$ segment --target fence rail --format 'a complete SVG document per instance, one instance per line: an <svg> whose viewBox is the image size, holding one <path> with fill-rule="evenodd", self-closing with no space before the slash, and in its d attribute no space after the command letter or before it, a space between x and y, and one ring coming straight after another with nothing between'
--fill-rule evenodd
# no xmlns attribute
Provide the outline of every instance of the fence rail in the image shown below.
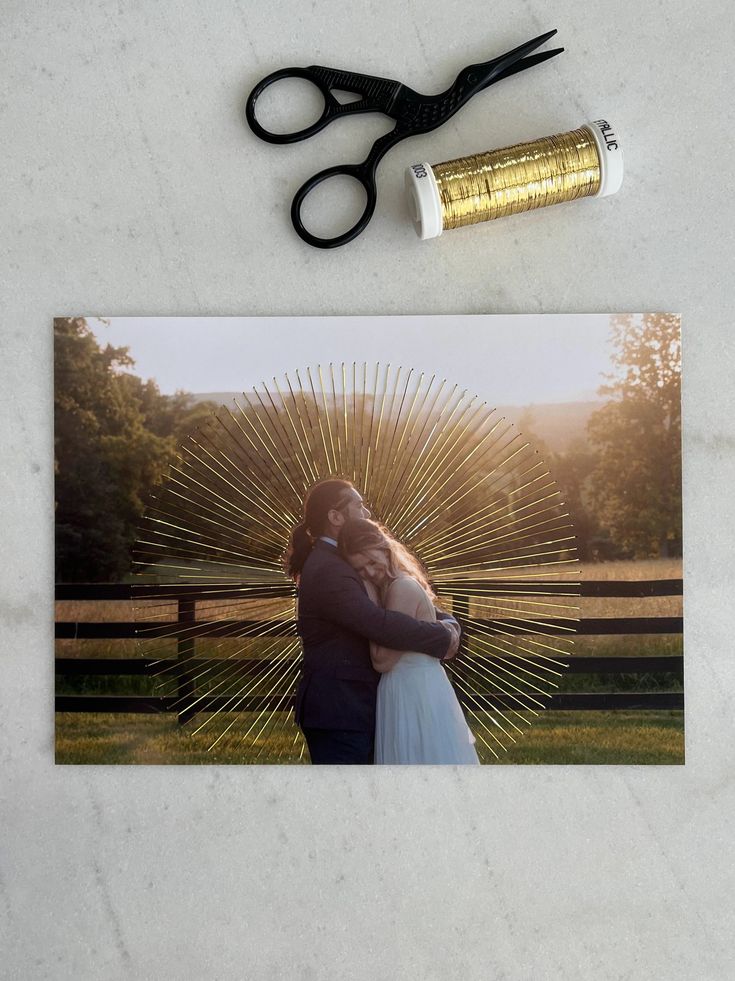
<svg viewBox="0 0 735 981"><path fill-rule="evenodd" d="M594 710L683 709L683 694L674 692L568 693L551 696L542 706L545 710ZM180 712L180 698L176 696L105 696L59 695L56 699L56 712L92 712L137 713ZM286 711L293 707L293 699L278 695L231 698L203 696L197 703L196 712L233 711L259 711L266 707ZM464 696L461 700L473 709L490 710L498 706L492 704L493 692ZM518 704L518 710L529 710L526 704ZM496 693L502 696L508 701L508 693Z"/></svg>
<svg viewBox="0 0 735 981"><path fill-rule="evenodd" d="M180 710L183 698L194 694L194 673L225 661L195 657L196 637L233 637L233 633L257 630L259 620L196 620L196 602L224 598L234 599L283 598L294 595L289 585L240 584L225 588L195 585L119 584L57 584L57 601L83 600L93 601L166 599L177 604L176 619L145 626L129 621L56 621L57 639L118 639L166 637L177 641L177 657L153 660L144 658L56 658L56 672L62 676L101 675L114 676L153 674L155 667L162 670L184 665L176 696L104 695L56 695L57 712L177 712L180 723L191 717L192 709ZM470 597L482 601L499 594L548 595L606 598L643 598L683 595L682 579L626 581L588 581L579 583L554 580L529 582L458 579L434 585L440 596L451 597L453 611L462 624L464 636L470 638L479 624L490 633L534 635L533 624L528 619L510 618L488 620L469 617ZM682 634L682 617L601 617L571 621L560 618L538 621L546 634L593 636ZM615 692L561 693L546 697L546 709L579 710L682 709L684 705L684 692ZM568 673L680 674L683 678L683 656L639 657L567 657ZM269 707L288 710L292 700L276 695L238 699L235 711L254 711ZM461 698L473 709L491 709L493 697L506 693L486 691ZM196 712L227 709L229 699L204 695L197 701ZM245 657L227 666L245 673L257 664L266 668L273 662ZM295 636L294 626L270 627L257 633L259 637Z"/></svg>
<svg viewBox="0 0 735 981"><path fill-rule="evenodd" d="M527 595L537 591L586 597L609 598L637 598L683 595L683 580L677 579L620 581L616 580L574 581L540 580L523 583L516 580L463 579L435 583L436 591L442 595L450 595L460 589L481 596L490 589L494 592L515 592ZM294 595L294 589L286 583L275 583L271 585L243 583L224 588L184 584L116 583L58 583L55 588L56 601L85 600L175 599L189 596L203 600L235 597L238 593L244 598L270 598Z"/></svg>

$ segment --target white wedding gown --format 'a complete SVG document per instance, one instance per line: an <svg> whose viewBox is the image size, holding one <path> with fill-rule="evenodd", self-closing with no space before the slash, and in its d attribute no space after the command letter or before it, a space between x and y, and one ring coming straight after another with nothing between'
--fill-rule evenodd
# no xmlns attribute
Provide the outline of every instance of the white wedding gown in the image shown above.
<svg viewBox="0 0 735 981"><path fill-rule="evenodd" d="M377 693L375 755L375 764L479 764L475 743L446 672L438 659L418 652L404 652L392 670L381 675ZM427 614L426 619L435 619L434 609L427 596Z"/></svg>

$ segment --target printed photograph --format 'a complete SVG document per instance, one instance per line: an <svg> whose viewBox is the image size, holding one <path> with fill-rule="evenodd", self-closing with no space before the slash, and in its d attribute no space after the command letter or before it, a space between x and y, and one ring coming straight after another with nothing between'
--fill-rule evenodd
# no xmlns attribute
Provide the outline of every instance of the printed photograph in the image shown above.
<svg viewBox="0 0 735 981"><path fill-rule="evenodd" d="M684 764L680 320L674 313L643 314L209 318L57 318L55 322L56 762L60 764L470 765L525 764Z"/></svg>

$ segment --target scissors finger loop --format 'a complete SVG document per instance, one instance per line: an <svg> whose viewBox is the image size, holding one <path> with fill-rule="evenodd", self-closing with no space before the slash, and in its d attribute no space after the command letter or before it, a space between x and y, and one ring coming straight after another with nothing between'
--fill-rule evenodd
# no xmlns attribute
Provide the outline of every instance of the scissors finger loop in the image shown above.
<svg viewBox="0 0 735 981"><path fill-rule="evenodd" d="M339 105L332 95L327 85L311 69L294 67L278 70L263 78L254 88L247 99L245 111L248 124L255 134L265 141L275 144L288 144L307 139L324 128L333 117L335 110ZM255 107L258 99L267 87L278 81L286 78L303 78L318 87L324 99L324 108L322 114L314 123L303 129L291 133L279 134L266 130L256 118Z"/></svg>
<svg viewBox="0 0 735 981"><path fill-rule="evenodd" d="M316 174L304 183L295 194L291 209L291 219L297 234L307 243L317 248L326 249L336 248L353 240L363 231L372 218L377 202L377 190L373 171L362 165L338 165L324 170ZM301 210L305 199L311 191L324 181L337 176L346 176L357 180L366 192L366 205L361 215L353 226L339 235L329 238L325 238L314 235L304 226L301 216Z"/></svg>

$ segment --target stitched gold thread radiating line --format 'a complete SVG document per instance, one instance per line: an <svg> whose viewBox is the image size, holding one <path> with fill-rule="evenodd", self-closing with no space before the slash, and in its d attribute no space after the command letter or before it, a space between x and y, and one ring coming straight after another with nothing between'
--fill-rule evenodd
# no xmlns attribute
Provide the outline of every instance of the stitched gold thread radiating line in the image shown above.
<svg viewBox="0 0 735 981"><path fill-rule="evenodd" d="M460 672L457 670L452 670L452 681L463 694L476 697L477 693L469 686L464 678L460 678ZM503 710L507 707L493 704L492 713L502 719L505 724L519 732L522 732L519 725ZM494 724L506 734L513 738L497 719L493 719ZM524 721L523 716L515 709L511 709L510 712L518 717L520 721ZM497 693L493 693L490 698L497 702L498 698Z"/></svg>
<svg viewBox="0 0 735 981"><path fill-rule="evenodd" d="M370 501L372 486L372 474L370 467L373 462L375 454L373 448L375 444L373 440L373 434L375 427L375 412L378 401L378 389L380 369L380 361L375 366L375 377L373 380L373 389L371 395L370 424L370 433L368 437L368 441L365 468L365 495ZM390 370L390 363L386 369L386 380L383 386L383 398L385 398L385 390L387 386L388 373ZM382 402L380 412L382 413Z"/></svg>
<svg viewBox="0 0 735 981"><path fill-rule="evenodd" d="M516 508L512 516L507 515L507 503L503 498L507 483L513 480L511 475L500 473L496 482L487 486L486 491L491 497L491 503L472 510L461 509L457 514L457 522L462 521L462 530L458 533L451 528L437 533L428 528L415 540L421 542L422 549L428 554L435 550L440 553L446 549L448 543L463 542L478 530L495 529L496 521L508 516L510 524L517 523L518 516L525 510L559 495L557 490L542 498L535 496L540 492L554 486L553 481L540 488L534 488L533 484L549 476L547 470L519 486L517 490L525 490L531 488L526 495L518 499L517 503L530 499L530 504L520 508ZM541 465L535 464L532 468L517 475L517 479L522 479Z"/></svg>
<svg viewBox="0 0 735 981"><path fill-rule="evenodd" d="M263 697L267 699L271 696L290 674L294 672L299 662L290 653L298 646L295 641L291 647L285 651L277 658L272 660L271 667L263 674L259 675L249 683L230 696L231 707L226 711L236 711L249 695L266 680L270 681L270 687ZM267 705L262 709L260 714L268 710Z"/></svg>
<svg viewBox="0 0 735 981"><path fill-rule="evenodd" d="M298 488L293 482L291 476L282 464L276 443L268 427L264 426L261 419L245 393L243 393L243 397L246 401L253 417L258 424L257 429L253 421L235 399L240 411L243 421L247 422L260 441L277 473L282 475L286 484L294 494L298 496ZM263 405L257 390L255 394L259 402ZM267 438L272 447L268 446L263 436Z"/></svg>
<svg viewBox="0 0 735 981"><path fill-rule="evenodd" d="M424 373L420 373L415 389L410 396L410 404L400 431L400 436L397 444L392 451L392 458L389 465L392 476L391 484L385 488L385 493L390 495L383 503L382 507L383 513L389 513L390 503L395 496L396 492L402 485L408 458L412 435L418 418L414 419L414 412L421 390L424 377ZM400 412L407 395L411 372L409 373ZM433 377L424 395L425 400L433 382Z"/></svg>
<svg viewBox="0 0 735 981"><path fill-rule="evenodd" d="M453 408L447 423L442 429L431 452L426 456L420 469L416 475L417 485L413 498L396 518L396 522L400 523L406 534L413 535L426 519L424 511L420 514L419 524L406 529L410 517L415 523L417 510L430 498L434 499L442 488L450 484L457 476L450 462L460 456L473 428L485 408L485 403L472 407L476 399L475 395L463 406L464 392L459 403ZM486 439L499 424L500 419L493 428L481 438ZM453 416L462 407L460 417L453 421ZM428 476L429 469L436 472L436 476ZM471 454L477 447L473 446Z"/></svg>
<svg viewBox="0 0 735 981"><path fill-rule="evenodd" d="M540 529L550 524L554 527L545 529L549 534L572 526L568 524L558 525L561 516L555 513L553 517L518 528L519 533L516 539L512 531L501 534L495 533L508 527L508 523L498 526L489 521L486 526L487 530L485 539L481 533L474 534L470 537L463 537L457 541L457 546L452 549L454 558L476 552L478 547L497 545L507 539L515 541L519 550L530 546L521 544L528 539L534 540L536 535L540 533ZM428 552L422 548L422 555L426 560L430 557ZM434 556L440 556L444 553L440 552L434 552ZM557 510L554 508L547 508L542 511Z"/></svg>
<svg viewBox="0 0 735 981"><path fill-rule="evenodd" d="M189 696L177 699L174 704L178 708L194 708L202 701L215 695L229 700L219 708L200 725L196 731L213 724L220 712L232 711L249 694L262 684L269 675L279 671L285 666L297 665L297 658L292 655L299 645L292 638L288 647L274 655L258 670L256 665L243 665L241 659L239 665L235 659L222 659L225 663L219 672L208 677L211 686L197 698L193 699ZM164 677L163 684L178 680L175 677Z"/></svg>
<svg viewBox="0 0 735 981"><path fill-rule="evenodd" d="M345 452L345 471L349 476L354 477L354 454L350 458L349 447L354 442L350 439L349 432L347 409L347 393L346 370L344 362L341 363L342 375L342 390L341 394L342 400L342 407L344 430Z"/></svg>
<svg viewBox="0 0 735 981"><path fill-rule="evenodd" d="M559 497L558 492L543 498L533 497L531 505L525 505L522 511L531 506L537 507L532 514L518 517L518 511L512 518L502 513L505 509L501 507L496 508L494 512L481 523L473 523L471 528L458 536L452 549L455 556L476 550L477 546L496 544L510 538L519 543L530 537L534 537L531 533L545 526L554 525L549 531L563 527L570 527L569 523L559 526L557 522L570 516L565 512L559 513L559 501L546 507L538 507L552 497ZM443 555L443 548L435 544L433 548L429 548L421 542L422 553L428 558ZM553 516L534 522L532 518L541 516L550 512Z"/></svg>
<svg viewBox="0 0 735 981"><path fill-rule="evenodd" d="M173 666L165 666L158 674L154 673L154 677L162 677L164 681L177 680L184 675L191 676L194 680L208 677L210 681L219 678L222 682L232 675L232 669L240 667L242 663L238 656L246 651L247 647L241 647L229 657L213 659L219 662L218 666L212 665L208 668L203 668L200 675L192 675L186 661L178 662ZM252 633L233 633L228 640L257 639L261 630L268 629L269 623L282 623L290 618L287 612L277 617L264 621L260 626L251 628ZM265 654L278 648L278 640L288 640L288 637L275 639L265 648ZM188 639L194 640L205 639L210 632L202 630L191 635ZM215 645L215 649L222 649L223 643Z"/></svg>
<svg viewBox="0 0 735 981"><path fill-rule="evenodd" d="M415 514L416 510L434 488L427 474L431 470L436 469L440 475L444 473L443 462L450 450L445 451L445 447L458 443L460 429L465 424L464 419L477 397L472 397L464 407L463 402L466 392L461 392L447 419L442 421L436 440L424 457L419 468L414 473L412 483L407 490L408 500L395 516L396 527L404 527L410 516ZM473 419L482 409L482 405L475 409ZM461 408L462 412L458 419L454 420L455 415Z"/></svg>
<svg viewBox="0 0 735 981"><path fill-rule="evenodd" d="M284 374L289 392L289 395L294 407L308 453L304 450L304 454L308 461L311 473L311 481L315 483L318 479L318 471L315 467L316 457L312 446L307 427L304 422L305 415L310 429L311 422L303 395L303 391L299 389L304 407L304 417L302 415L288 374Z"/></svg>
<svg viewBox="0 0 735 981"><path fill-rule="evenodd" d="M495 651L497 655L492 655L495 665L502 669L502 663L507 662L522 670L528 670L521 664L515 664L515 661L526 662L533 668L545 670L555 675L560 674L552 665L563 669L568 666L563 662L531 650L523 646L522 640L518 640L517 632L504 630L498 625L492 630L474 618L468 617L465 622L474 628L475 635L472 641L476 640L479 646L488 651ZM503 644L509 645L513 644L518 650L530 655L530 659L513 649L508 650ZM555 652L566 658L572 655L570 651L559 650ZM555 636L546 634L542 627L536 631L541 636ZM550 666L542 663L548 661ZM573 643L572 638L567 639Z"/></svg>
<svg viewBox="0 0 735 981"><path fill-rule="evenodd" d="M259 428L268 439L272 447L271 459L276 459L280 461L291 448L291 444L288 438L284 439L285 428L273 402L272 396L265 383L260 383L270 407L256 389L255 395L263 415L267 421L267 425L263 423L263 418L253 406L254 416ZM299 486L297 475L287 472L282 466L281 469L294 494L298 494ZM295 483L292 478L297 478Z"/></svg>
<svg viewBox="0 0 735 981"><path fill-rule="evenodd" d="M156 690L167 693L177 711L191 710L194 722L185 731L207 740L210 752L236 739L247 762L302 759L306 748L290 709L300 662L300 644L294 636L294 587L282 572L281 557L291 529L301 518L303 494L313 481L335 474L351 477L378 518L421 557L440 596L443 584L451 581L453 597L466 603L463 620L473 631L466 652L446 666L462 700L483 761L496 759L523 734L551 697L568 662L579 615L577 569L572 522L547 467L513 425L476 397L425 372L391 365L340 362L306 368L306 386L298 370L281 386L276 378L216 412L185 442L163 485L153 494L140 526L134 553L135 570L146 585L135 606L139 648L150 661ZM177 623L176 600L165 587L180 582L198 586L196 621ZM194 652L181 658L182 647L194 643ZM204 709L213 696L219 704ZM254 698L253 710L241 711Z"/></svg>
<svg viewBox="0 0 735 981"><path fill-rule="evenodd" d="M352 427L351 425L352 439L353 475L353 482L358 483L359 452L358 451L358 435L361 431L361 427L358 425L357 404L357 363L353 361L352 366Z"/></svg>
<svg viewBox="0 0 735 981"><path fill-rule="evenodd" d="M234 718L216 738L209 748L210 750L237 724L237 718ZM229 709L223 711L235 712L239 704L237 698L231 699L232 705ZM284 660L288 660L293 667L297 666L294 658L289 658L287 654L284 654ZM203 724L193 731L192 735L197 733L211 720L206 720ZM259 676L257 680L260 682L271 673L275 670L275 667L269 670L265 676ZM245 698L254 685L252 685L248 691L240 696L240 702ZM246 737L247 733L241 737L242 740ZM281 680L279 675L279 681Z"/></svg>
<svg viewBox="0 0 735 981"><path fill-rule="evenodd" d="M334 428L337 444L336 459L336 472L344 473L342 443L340 433L340 414L337 399L334 376L334 365L331 361L329 364L329 372L331 387L331 401L330 410L333 416Z"/></svg>
<svg viewBox="0 0 735 981"><path fill-rule="evenodd" d="M244 518L248 516L242 512L237 513L232 509L210 500L210 507L198 500L194 501L183 492L188 491L191 496L191 488L173 474L169 478L167 486L167 504L161 504L157 501L150 506L149 513L160 513L170 517L174 514L179 516L183 520L191 518L199 522L203 520L201 515L207 515L206 521L208 526L220 529L224 529L235 534L241 533ZM202 485L203 493L207 493L207 485Z"/></svg>
<svg viewBox="0 0 735 981"><path fill-rule="evenodd" d="M254 472L262 474L262 480L280 481L283 477L283 486L286 490L289 485L287 476L282 470L280 462L265 442L256 425L258 421L257 412L245 393L242 393L248 408L243 407L235 397L234 402L236 413L226 406L223 415L217 416L217 421L229 439L235 436L235 444L240 452L250 461ZM231 432L227 424L229 418L241 436ZM268 433L271 444L273 440Z"/></svg>
<svg viewBox="0 0 735 981"><path fill-rule="evenodd" d="M371 445L375 448L372 451L373 460L372 461L374 469L378 469L376 461L379 459L380 438L385 407L385 402L390 374L391 365L388 361L385 371L385 378L378 417L374 443ZM371 472L366 478L366 495L369 500L373 500L372 485L370 481L374 478ZM376 388L376 398L377 396L377 386Z"/></svg>
<svg viewBox="0 0 735 981"><path fill-rule="evenodd" d="M409 485L408 481L427 446L428 438L425 434L427 428L433 421L435 426L442 414L446 405L450 401L452 393L448 396L444 406L437 414L436 406L446 384L444 379L434 393L431 403L427 407L427 401L432 392L436 376L432 375L425 390L424 395L408 434L408 440L404 454L404 463L399 482L397 481L386 507L390 508L397 493L404 493ZM418 398L419 388L417 388L414 399ZM420 429L416 433L416 428L420 423Z"/></svg>
<svg viewBox="0 0 735 981"><path fill-rule="evenodd" d="M324 412L323 415L326 421L332 455L331 472L336 473L338 470L338 465L334 447L329 409L327 403L326 391L323 380L321 365L316 366L321 387L322 403ZM308 368L307 373L311 382L311 374ZM312 383L312 392L313 390L313 381Z"/></svg>
<svg viewBox="0 0 735 981"><path fill-rule="evenodd" d="M300 454L306 465L303 471L306 485L318 479L311 460L310 455L306 450L302 439L302 435L305 437L303 422L300 417L298 410L293 398L293 392L289 391L291 401L294 402L294 410L299 421L299 430L297 428L292 415L288 400L281 390L276 377L273 377L273 384L278 394L284 409L287 414L293 432L297 441Z"/></svg>
<svg viewBox="0 0 735 981"><path fill-rule="evenodd" d="M488 660L488 665L492 664L501 674L491 670L489 666L485 669L485 678L495 678L496 685L504 695L514 699L526 708L523 698L535 700L531 692L517 686L514 681L525 685L527 689L533 689L536 693L547 694L541 687L529 681L527 677L522 677L509 669L497 663L495 659L486 658L476 652L475 656L479 663L474 663L475 669L479 674L479 666L484 667L484 661ZM539 706L543 708L543 704L536 702Z"/></svg>
<svg viewBox="0 0 735 981"><path fill-rule="evenodd" d="M302 461L303 448L287 404L278 388L277 382L274 377L273 382L281 400L281 404L290 424L293 434L296 438L296 445L291 439L285 425L281 424L281 428L284 435L283 446L285 451L294 450L294 456L298 463L302 478L299 482L301 486L308 486L310 482L309 465ZM279 412L272 395L264 383L263 387L268 397L272 410L267 412L269 420L275 424L280 422Z"/></svg>
<svg viewBox="0 0 735 981"><path fill-rule="evenodd" d="M397 411L390 413L395 416L395 422L385 454L385 464L387 472L391 475L391 479L383 482L378 506L383 510L383 499L390 485L396 478L395 463L399 448L402 442L405 430L410 420L410 410L407 416L403 418L403 408L406 403L409 387L414 369L410 369L406 377ZM394 448L399 429L402 433L396 450Z"/></svg>
<svg viewBox="0 0 735 981"><path fill-rule="evenodd" d="M464 398L465 392L460 393L456 404L449 414L449 419L444 418L448 408L455 396L458 386L454 385L440 409L436 411L436 404L446 383L444 379L428 411L427 419L417 438L417 449L415 453L415 460L411 460L407 474L402 480L401 498L406 499L406 504L401 505L400 499L396 504L397 512L392 507L386 517L398 527L407 507L411 507L422 494L420 478L423 470L428 464L433 448L432 439L437 433L436 444L440 442L452 417ZM430 428L427 434L426 430L427 424Z"/></svg>
<svg viewBox="0 0 735 981"><path fill-rule="evenodd" d="M190 682L199 684L200 696L194 700L189 696L181 696L174 704L182 708L195 706L203 699L218 694L226 696L232 689L233 685L252 680L255 684L259 684L263 676L263 670L270 665L243 663L243 657L215 658L220 664L217 668L203 668L198 674L186 669L186 662L181 662L177 671L166 669L155 675L161 687L167 689L173 684L187 678ZM275 651L269 662L272 667L288 655L281 651ZM206 680L208 684L206 692L201 691L201 683ZM238 655L243 653L248 649L240 648ZM296 658L292 656L291 661L296 662ZM266 652L271 652L269 647Z"/></svg>
<svg viewBox="0 0 735 981"><path fill-rule="evenodd" d="M238 514L238 518L248 520L252 517L247 511L229 502L222 495L217 493L211 484L207 484L192 477L195 472L194 467L187 465L186 467L178 468L172 467L172 470L182 478L183 483L193 484L200 488L205 497L215 498L214 503L225 513Z"/></svg>
<svg viewBox="0 0 735 981"><path fill-rule="evenodd" d="M377 490L371 494L370 499L374 503L377 513L380 514L380 501L383 495L389 476L386 460L393 437L388 435L391 429L391 422L394 415L394 409L401 379L402 367L399 365L396 372L388 408L385 412L385 397L381 404L381 416L376 441L376 447L374 469L375 476L380 479ZM385 433L381 441L381 431L385 419ZM390 363L387 370L390 372ZM395 432L395 424L392 431ZM386 377L386 387L388 379Z"/></svg>
<svg viewBox="0 0 735 981"><path fill-rule="evenodd" d="M317 429L319 429L319 436L322 440L322 449L324 448L323 433L321 430L321 423L315 399L309 397L303 386L298 369L295 369L295 376L297 385L296 391L300 396L307 428L307 433L311 432L311 437L314 441L314 446L317 450L313 449L311 439L307 443L314 453L314 468L318 474L322 460L319 449L319 440L317 437ZM314 420L313 422L310 408L314 410ZM287 376L289 383L289 387L291 390L291 383Z"/></svg>
<svg viewBox="0 0 735 981"><path fill-rule="evenodd" d="M217 668L209 669L208 678L210 682L218 681L216 685L208 690L205 697L224 689L225 696L236 683L245 680L249 684L251 680L259 684L263 677L262 669L267 668L272 671L295 647L295 642L292 637L285 650L279 652L277 640L273 640L262 653L267 656L274 650L274 657L262 657L261 673L256 672L259 666L256 662L261 659L252 659L253 663L244 664L240 655L247 651L248 647L241 647L230 657L215 659L220 662ZM167 681L178 680L186 671L185 662L177 670L165 671L161 676ZM242 639L244 635L239 635L231 639ZM252 634L249 639L255 639L258 635ZM290 638L278 638L287 642ZM255 674L254 679L250 678L250 674Z"/></svg>
<svg viewBox="0 0 735 981"><path fill-rule="evenodd" d="M238 552L235 548L228 550L222 549L222 545L243 546L242 538L238 536L236 529L228 529L225 524L207 519L207 532L201 522L201 515L182 506L179 514L173 514L162 506L158 506L147 518L147 529L139 528L139 536L145 533L174 538L175 536L162 531L163 527L179 532L179 540L186 543L196 542L204 549L211 547L218 548L251 560L259 557ZM197 521L196 538L188 538L187 535L193 534L193 530L177 524L187 515ZM265 557L260 557L260 564L254 562L252 567L261 568L269 564ZM218 537L214 537L211 525L218 530ZM139 538L139 545L143 539ZM171 521L165 520L171 517Z"/></svg>
<svg viewBox="0 0 735 981"><path fill-rule="evenodd" d="M528 673L547 684L558 687L551 677L538 674L530 668L544 669L557 677L561 677L561 673L541 663L542 660L547 660L561 668L568 667L565 663L528 652L534 660L513 650L509 650L501 646L503 642L508 643L503 637L498 638L499 643L492 643L480 634L479 650L473 653L472 668L485 677L497 677L489 668L495 668L499 671L506 672L509 666ZM464 657L458 666L464 666L466 662ZM488 669L484 667L487 660ZM526 667L527 662L531 667ZM478 663L474 662L477 657Z"/></svg>
<svg viewBox="0 0 735 981"><path fill-rule="evenodd" d="M495 478L496 466L482 477L477 478L477 473L481 471L481 465L487 453L494 451L500 440L509 432L508 427L499 436L497 440L486 447L478 461L473 461L473 468L459 486L448 492L444 499L438 499L438 493L457 481L456 455L450 461L452 467L446 479L432 488L432 500L437 500L432 510L424 512L418 525L414 525L408 533L413 534L420 528L424 526L441 512L455 506L468 496L482 484ZM483 436L479 444L472 449L466 458L471 459L480 449L485 441L495 435L495 431L500 423L499 421L490 431ZM522 446L517 448L511 456L500 461L496 467L505 466L519 453L525 448ZM504 452L519 437L515 436L501 448Z"/></svg>
<svg viewBox="0 0 735 981"><path fill-rule="evenodd" d="M443 228L454 228L518 213L595 194L599 189L601 176L598 153L592 133L584 126L574 131L483 153L452 160L431 166L440 196Z"/></svg>
<svg viewBox="0 0 735 981"><path fill-rule="evenodd" d="M383 463L387 471L393 480L395 473L393 466L395 456L393 448L399 427L403 421L402 412L412 375L414 369L410 369L406 377L397 411L393 410L393 403L389 412L391 417L395 419L391 434L385 448ZM384 480L381 485L380 492L376 498L376 507L383 514L383 497L388 488L388 481ZM400 376L401 369L399 368L397 381ZM397 385L393 395L397 393Z"/></svg>

